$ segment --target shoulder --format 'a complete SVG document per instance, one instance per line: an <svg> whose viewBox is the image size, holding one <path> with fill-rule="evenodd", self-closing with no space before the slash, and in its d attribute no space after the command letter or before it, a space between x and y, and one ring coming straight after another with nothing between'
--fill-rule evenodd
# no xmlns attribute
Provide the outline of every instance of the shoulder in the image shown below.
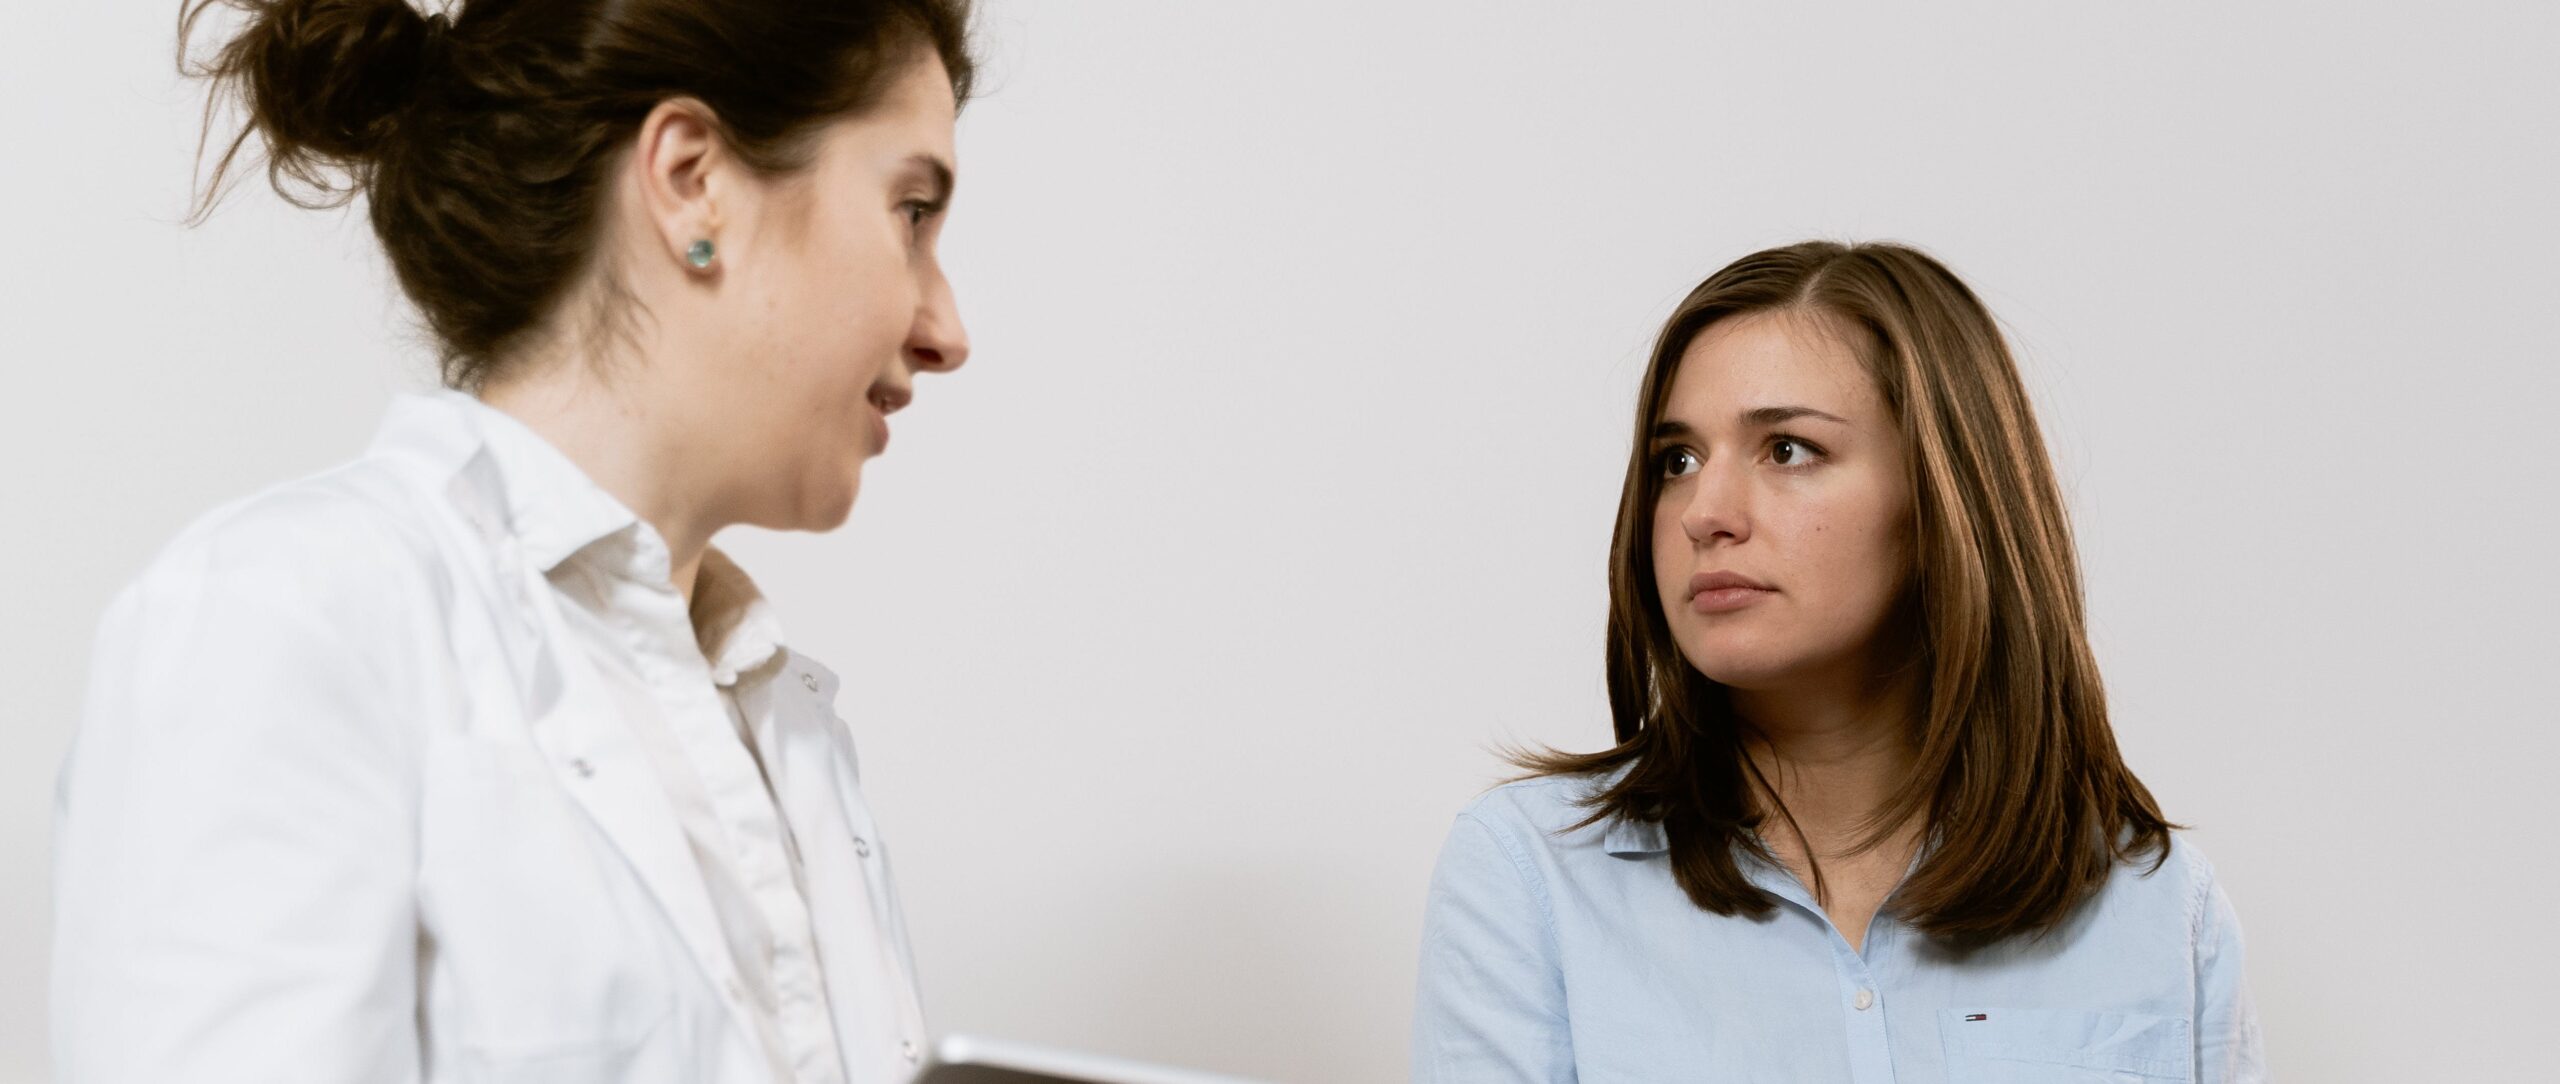
<svg viewBox="0 0 2560 1084"><path fill-rule="evenodd" d="M1551 884L1560 878L1568 860L1557 852L1563 837L1597 833L1593 828L1575 829L1576 823L1589 815L1577 802L1592 786L1589 777L1541 777L1504 783L1476 797L1456 814L1431 876L1431 915L1467 915L1481 934L1486 923L1512 930L1524 922L1551 924L1555 918ZM1455 920L1441 919L1430 922L1435 931Z"/></svg>
<svg viewBox="0 0 2560 1084"><path fill-rule="evenodd" d="M284 484L213 510L182 530L113 601L97 624L89 658L90 682L77 758L88 788L119 794L122 784L96 781L134 771L167 770L171 758L190 758L247 772L207 750L230 741L244 748L293 748L306 766L325 749L398 749L375 740L404 728L370 725L408 719L447 702L423 698L452 659L453 568L422 505L373 463L359 463Z"/></svg>
<svg viewBox="0 0 2560 1084"><path fill-rule="evenodd" d="M419 594L449 591L450 579L436 535L431 499L392 463L368 457L316 475L281 484L212 510L188 525L149 562L119 599L112 613L204 604L246 605L312 619L333 630L376 626L385 607L417 602Z"/></svg>
<svg viewBox="0 0 2560 1084"><path fill-rule="evenodd" d="M2166 853L2149 877L2160 882L2159 890L2174 897L2191 929L2206 925L2211 913L2220 905L2221 893L2214 866L2188 832L2172 830Z"/></svg>
<svg viewBox="0 0 2560 1084"><path fill-rule="evenodd" d="M1461 832L1471 824L1519 858L1563 850L1600 849L1611 825L1605 820L1594 822L1590 799L1609 783L1607 776L1585 775L1538 776L1504 783L1476 797L1456 815Z"/></svg>
<svg viewBox="0 0 2560 1084"><path fill-rule="evenodd" d="M2213 865L2189 833L2174 829L2167 834L2164 850L2137 854L2119 863L2110 882L2139 884L2147 891L2179 898L2200 894L2210 889L2214 875Z"/></svg>
<svg viewBox="0 0 2560 1084"><path fill-rule="evenodd" d="M2104 919L2136 922L2147 927L2165 929L2175 927L2191 936L2208 924L2221 899L2213 865L2188 833L2172 830L2163 851L2140 854L2119 863L2098 893L2096 912Z"/></svg>
<svg viewBox="0 0 2560 1084"><path fill-rule="evenodd" d="M1562 831L1589 814L1583 802L1607 782L1604 778L1590 775L1542 776L1505 782L1477 796L1460 811L1459 816L1528 828Z"/></svg>

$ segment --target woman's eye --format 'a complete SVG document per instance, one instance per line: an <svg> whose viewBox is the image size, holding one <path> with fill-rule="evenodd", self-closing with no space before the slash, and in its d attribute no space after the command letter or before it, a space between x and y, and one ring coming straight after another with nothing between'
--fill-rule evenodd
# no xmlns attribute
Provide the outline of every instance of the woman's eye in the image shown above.
<svg viewBox="0 0 2560 1084"><path fill-rule="evenodd" d="M1657 463L1660 476L1666 478L1681 477L1695 472L1702 464L1694 453L1685 448L1673 448L1658 454Z"/></svg>
<svg viewBox="0 0 2560 1084"><path fill-rule="evenodd" d="M908 200L899 204L898 209L911 231L921 231L925 225L943 209L943 205L937 201L919 200Z"/></svg>
<svg viewBox="0 0 2560 1084"><path fill-rule="evenodd" d="M1770 451L1772 461L1781 466L1797 466L1809 462L1819 451L1808 444L1793 438L1781 437L1772 441Z"/></svg>

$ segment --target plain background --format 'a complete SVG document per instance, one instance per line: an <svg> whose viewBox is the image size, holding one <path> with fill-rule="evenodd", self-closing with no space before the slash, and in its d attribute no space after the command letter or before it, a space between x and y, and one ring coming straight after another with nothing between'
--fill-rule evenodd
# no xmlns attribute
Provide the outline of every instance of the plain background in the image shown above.
<svg viewBox="0 0 2560 1084"><path fill-rule="evenodd" d="M2545 4L1269 4L991 1L984 11L985 94L962 119L963 182L946 249L977 350L960 374L927 380L845 532L723 539L779 599L800 646L842 670L870 785L893 842L935 1024L1308 1083L1400 1079L1423 886L1452 812L1501 773L1496 742L1604 746L1603 560L1646 343L1677 297L1714 268L1755 248L1811 236L1917 242L1967 276L2009 326L2080 527L2094 638L2128 759L2217 864L2242 917L2274 1066L2293 1081L2521 1080L2548 1063L2555 637L2560 311L2560 10ZM182 229L198 99L170 73L174 0L22 8L0 42L7 149L0 448L7 465L0 683L0 1082L43 1078L52 779L79 716L90 632L105 602L181 524L217 503L355 455L391 394L429 382L429 365L360 214L297 212L251 184L201 230Z"/></svg>

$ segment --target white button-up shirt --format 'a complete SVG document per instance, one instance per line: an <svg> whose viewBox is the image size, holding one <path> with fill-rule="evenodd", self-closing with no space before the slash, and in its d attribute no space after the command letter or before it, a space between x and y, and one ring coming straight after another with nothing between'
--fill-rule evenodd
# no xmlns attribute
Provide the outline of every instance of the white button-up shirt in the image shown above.
<svg viewBox="0 0 2560 1084"><path fill-rule="evenodd" d="M111 608L98 637L87 716L60 784L56 858L55 1046L61 1080L709 1081L873 1084L911 1076L924 1033L905 934L829 672L789 649L755 585L715 550L705 556L691 607L672 586L660 537L528 428L467 396L449 393L399 401L371 451L356 463L219 510L185 532Z"/></svg>

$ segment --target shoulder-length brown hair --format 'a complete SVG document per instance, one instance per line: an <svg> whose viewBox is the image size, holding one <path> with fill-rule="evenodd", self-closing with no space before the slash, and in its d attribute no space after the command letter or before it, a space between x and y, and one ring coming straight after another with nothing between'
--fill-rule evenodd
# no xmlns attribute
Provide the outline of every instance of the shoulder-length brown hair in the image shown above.
<svg viewBox="0 0 2560 1084"><path fill-rule="evenodd" d="M1741 727L1719 685L1690 665L1677 648L1660 604L1649 547L1660 484L1648 446L1684 350L1708 326L1737 315L1780 310L1815 312L1865 329L1871 337L1864 361L1903 433L1915 510L1908 612L1915 623L1916 767L1876 814L1868 845L1918 820L1925 855L1894 896L1896 911L1923 932L1954 942L1980 942L2049 929L2103 883L2116 863L2165 859L2170 825L2118 754L2085 630L2082 592L2066 513L2032 410L2002 336L1978 297L1940 263L1905 245L1810 242L1754 253L1716 272L1687 296L1660 332L1644 379L1611 552L1606 668L1617 746L1592 754L1539 751L1514 758L1534 775L1620 773L1590 798L1591 818L1660 823L1676 880L1699 907L1720 914L1765 915L1774 904L1740 872L1740 855L1770 858L1754 831L1767 812L1756 805Z"/></svg>

